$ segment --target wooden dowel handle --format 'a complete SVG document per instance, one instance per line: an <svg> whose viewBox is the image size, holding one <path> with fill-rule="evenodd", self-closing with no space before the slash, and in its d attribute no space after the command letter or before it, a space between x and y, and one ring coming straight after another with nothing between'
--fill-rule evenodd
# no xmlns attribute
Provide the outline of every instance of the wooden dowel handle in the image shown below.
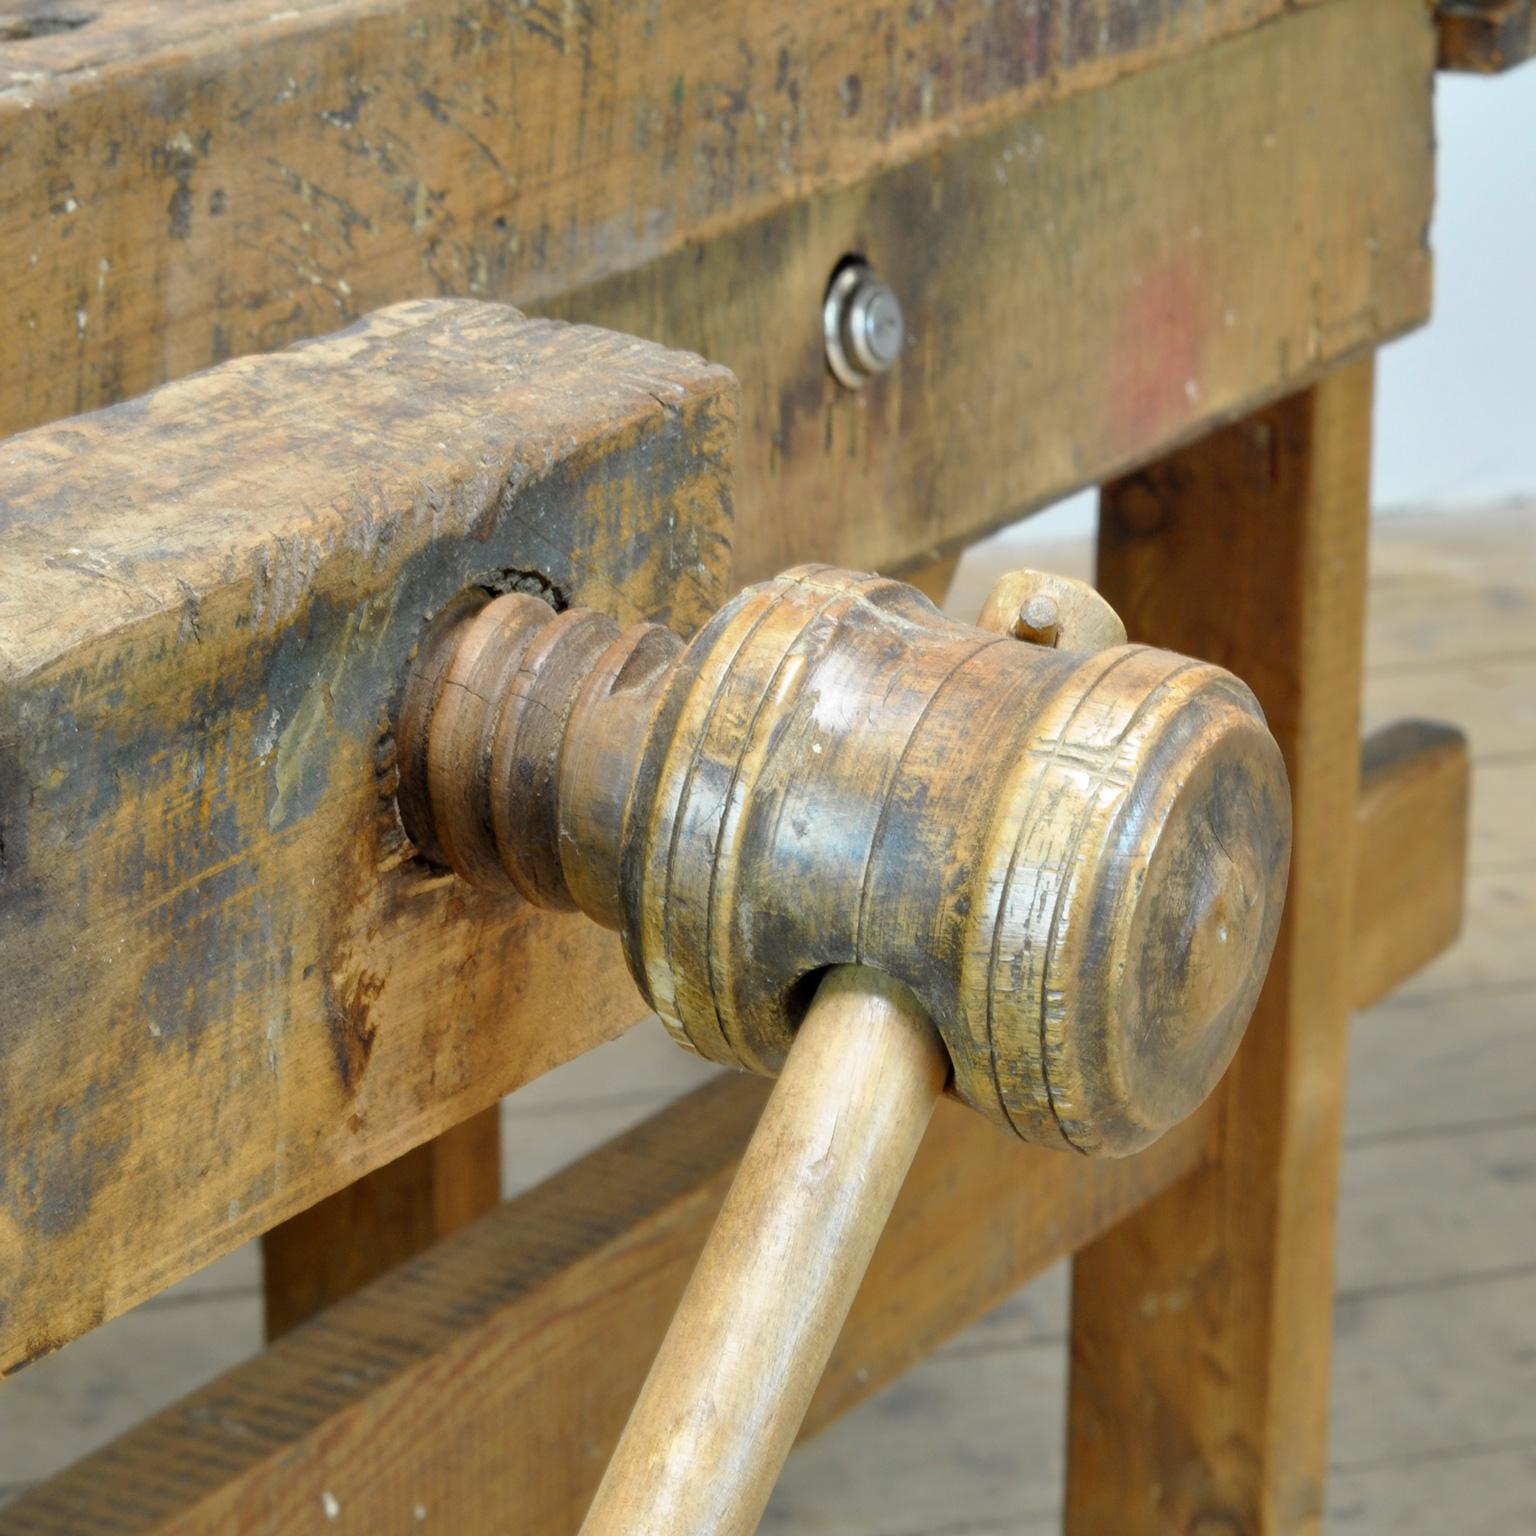
<svg viewBox="0 0 1536 1536"><path fill-rule="evenodd" d="M949 1073L949 1061L937 1033L910 992L875 971L844 966L829 973L817 991L582 1527L583 1536L741 1536L755 1530Z"/></svg>

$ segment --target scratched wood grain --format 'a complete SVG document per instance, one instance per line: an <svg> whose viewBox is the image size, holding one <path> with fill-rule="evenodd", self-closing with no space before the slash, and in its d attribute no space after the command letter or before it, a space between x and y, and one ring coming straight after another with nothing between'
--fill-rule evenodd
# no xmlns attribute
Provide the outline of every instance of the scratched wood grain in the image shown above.
<svg viewBox="0 0 1536 1536"><path fill-rule="evenodd" d="M1428 305L1431 17L1419 7L1331 0L1310 19L1284 0L976 0L883 7L870 0L542 5L231 0L208 11L182 0L151 21L144 4L114 5L85 26L0 47L0 121L14 161L38 170L0 182L0 245L12 283L8 367L0 377L0 430L95 406L210 362L326 330L375 305L424 293L469 293L543 306L699 350L735 369L751 388L739 515L739 575L750 580L805 558L894 569L948 548L1285 386L1296 387L1325 362L1423 321ZM914 344L895 374L854 397L830 383L820 349L819 306L834 263L865 248L902 294Z"/></svg>
<svg viewBox="0 0 1536 1536"><path fill-rule="evenodd" d="M628 618L696 624L725 594L735 381L694 357L472 301L427 301L390 310L322 343L226 365L131 403L13 438L0 459L0 968L0 1367L13 1368L154 1292L239 1242L486 1106L527 1078L619 1031L643 1013L612 937L586 921L471 892L413 857L395 813L389 713L409 656L432 616L463 587L523 581Z"/></svg>
<svg viewBox="0 0 1536 1536"><path fill-rule="evenodd" d="M1396 0L1338 0L1017 119L920 160L801 204L702 245L537 306L689 348L731 366L743 383L737 575L754 580L805 558L890 570L954 549L1015 515L1107 478L1315 376L1343 358L1422 322L1429 308L1434 28L1428 11ZM904 302L909 344L895 369L851 394L829 376L816 319L829 272L848 251L864 252Z"/></svg>
<svg viewBox="0 0 1536 1536"><path fill-rule="evenodd" d="M38 9L43 21L0 32L0 141L26 174L0 182L0 235L16 322L0 394L0 433L111 402L220 359L330 330L381 304L427 293L478 294L526 303L671 252L795 200L927 152L955 135L1247 29L1290 8L1285 0L1066 0L982 0L885 6L859 0L762 5L746 0L600 0L580 6L488 0L447 7L430 0L130 1Z"/></svg>

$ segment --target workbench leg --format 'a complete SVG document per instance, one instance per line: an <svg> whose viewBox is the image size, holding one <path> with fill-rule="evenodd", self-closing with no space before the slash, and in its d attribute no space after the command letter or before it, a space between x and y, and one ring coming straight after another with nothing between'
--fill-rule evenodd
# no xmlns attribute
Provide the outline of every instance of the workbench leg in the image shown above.
<svg viewBox="0 0 1536 1536"><path fill-rule="evenodd" d="M1225 1084L1208 1164L1079 1254L1074 1272L1066 1530L1073 1536L1277 1536L1320 1528L1327 1443L1335 1221L1350 985L1348 928L1359 761L1359 712L1367 550L1372 362L1367 358L1109 488L1102 495L1099 585L1127 622L1131 638L1188 652L1227 665L1255 688L1286 757L1294 794L1295 836L1287 912L1264 995Z"/></svg>
<svg viewBox="0 0 1536 1536"><path fill-rule="evenodd" d="M492 1208L501 1199L499 1105L493 1105L436 1138L375 1171L266 1233L262 1239L266 1331L269 1339L277 1337Z"/></svg>

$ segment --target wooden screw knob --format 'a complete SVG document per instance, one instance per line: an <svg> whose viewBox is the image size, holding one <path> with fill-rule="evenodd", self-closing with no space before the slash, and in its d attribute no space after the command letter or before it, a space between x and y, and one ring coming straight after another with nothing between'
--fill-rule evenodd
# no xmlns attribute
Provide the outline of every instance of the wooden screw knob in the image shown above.
<svg viewBox="0 0 1536 1536"><path fill-rule="evenodd" d="M805 567L738 594L687 644L650 625L624 632L594 613L556 614L534 598L502 598L454 618L452 639L430 647L408 690L400 723L403 817L418 847L480 883L503 883L535 901L576 906L620 932L636 982L681 1043L711 1059L773 1074L783 1061L816 979L831 967L856 963L889 973L919 997L945 1042L957 1095L1028 1140L1106 1155L1134 1151L1191 1112L1223 1072L1253 1008L1277 931L1289 854L1289 801L1283 763L1250 692L1223 669L1150 648L1048 649L947 620L911 587L829 568Z"/></svg>

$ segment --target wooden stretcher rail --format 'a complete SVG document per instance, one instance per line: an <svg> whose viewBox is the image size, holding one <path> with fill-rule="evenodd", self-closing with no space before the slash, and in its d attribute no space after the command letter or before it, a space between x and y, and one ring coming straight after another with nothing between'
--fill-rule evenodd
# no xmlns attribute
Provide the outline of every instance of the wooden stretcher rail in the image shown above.
<svg viewBox="0 0 1536 1536"><path fill-rule="evenodd" d="M261 1355L0 1512L0 1534L187 1536L238 1529L246 1536L309 1528L329 1493L352 1530L409 1532L418 1507L442 1530L567 1536L577 1526L710 1225L765 1096L766 1083L735 1075L706 1087L279 1340ZM1205 1123L1198 1117L1138 1158L1111 1163L1022 1146L956 1104L943 1104L909 1176L805 1424L812 1435L1036 1273L1166 1186L1201 1156Z"/></svg>
<svg viewBox="0 0 1536 1536"><path fill-rule="evenodd" d="M274 1536L310 1525L327 1494L359 1531L411 1531L419 1507L443 1528L471 1534L503 1530L513 1509L520 1534L558 1536L576 1528L767 1093L766 1082L733 1076L711 1084L281 1339L268 1350L0 1511L0 1536L191 1536L228 1530L237 1510L242 1536ZM955 1104L941 1104L809 1414L805 1434L815 1433L1054 1261L1078 1250L1199 1163L1212 1117L1208 1110L1147 1151L1120 1163L1089 1160L1021 1146ZM1356 997L1363 1005L1431 958L1459 927L1466 754L1456 733L1415 723L1387 728L1366 747L1356 884ZM1431 922L1408 921L1395 887L1433 869L1449 893Z"/></svg>
<svg viewBox="0 0 1536 1536"><path fill-rule="evenodd" d="M330 330L370 307L431 291L500 298L697 350L734 370L745 384L736 576L751 581L808 558L895 571L1113 474L1427 318L1433 16L1400 0L1334 0L1302 9L1273 0L1146 5L1124 0L883 7L837 4L542 8L306 3L292 10L230 0L209 32L185 5L159 50L140 16L10 45L15 80L0 102L14 161L41 167L0 189L0 255L15 276L13 354L0 385L0 429L101 405L225 357ZM895 370L854 395L832 381L821 350L820 307L833 266L853 250L867 253L903 300L910 346ZM119 26L125 40L108 48L93 29Z"/></svg>
<svg viewBox="0 0 1536 1536"><path fill-rule="evenodd" d="M1357 829L1352 955L1354 1007L1362 1011L1394 992L1405 980L1451 944L1461 928L1465 898L1470 782L1469 748L1465 734L1452 727L1429 721L1408 720L1393 723L1368 736L1364 747Z"/></svg>

